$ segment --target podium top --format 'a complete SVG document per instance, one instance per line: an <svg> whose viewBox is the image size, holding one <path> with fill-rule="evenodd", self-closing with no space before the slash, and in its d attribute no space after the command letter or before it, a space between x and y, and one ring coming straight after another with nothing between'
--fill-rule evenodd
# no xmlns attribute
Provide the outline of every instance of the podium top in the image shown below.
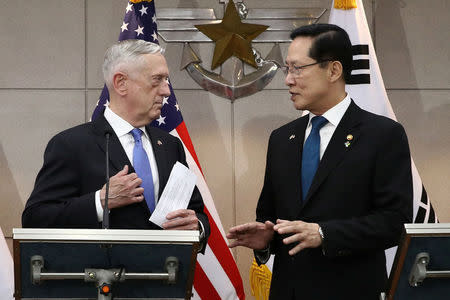
<svg viewBox="0 0 450 300"><path fill-rule="evenodd" d="M69 241L97 241L106 242L111 241L122 242L155 242L188 243L194 243L199 242L199 231L193 230L137 230L115 229L60 229L38 228L13 228L13 240L26 240Z"/></svg>
<svg viewBox="0 0 450 300"><path fill-rule="evenodd" d="M407 234L414 234L412 235L420 234L418 235L424 234L426 235L431 234L435 235L436 234L442 234L446 235L450 234L450 223L419 223L417 224L405 224L405 229Z"/></svg>

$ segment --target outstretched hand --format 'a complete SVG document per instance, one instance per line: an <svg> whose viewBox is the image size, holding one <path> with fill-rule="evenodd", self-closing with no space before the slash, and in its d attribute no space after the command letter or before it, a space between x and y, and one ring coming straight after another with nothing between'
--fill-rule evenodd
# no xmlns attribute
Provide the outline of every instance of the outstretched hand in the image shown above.
<svg viewBox="0 0 450 300"><path fill-rule="evenodd" d="M242 246L253 249L257 250L261 250L266 248L272 239L274 232L274 224L269 221L264 222L266 223L257 222L253 222L247 223L230 228L226 238L234 240L230 242L229 247L233 248L237 246Z"/></svg>

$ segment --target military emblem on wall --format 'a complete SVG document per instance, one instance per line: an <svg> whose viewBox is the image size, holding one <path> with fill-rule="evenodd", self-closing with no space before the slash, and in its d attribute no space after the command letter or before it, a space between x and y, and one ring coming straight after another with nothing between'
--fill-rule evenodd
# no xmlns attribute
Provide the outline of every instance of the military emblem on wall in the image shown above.
<svg viewBox="0 0 450 300"><path fill-rule="evenodd" d="M207 8L158 9L158 22L159 34L164 41L168 43L176 42L184 44L180 68L188 73L194 81L204 89L214 94L232 100L251 95L263 89L268 85L284 62L279 43L290 43L289 34L291 30L302 25L316 23L327 10L322 8L248 8L244 2L219 0L225 5L223 17L218 19L213 9ZM215 43L213 58L211 64L211 71L205 68L200 57L192 48L190 43L208 42ZM273 45L269 53L263 58L258 49L258 44L269 43Z"/></svg>

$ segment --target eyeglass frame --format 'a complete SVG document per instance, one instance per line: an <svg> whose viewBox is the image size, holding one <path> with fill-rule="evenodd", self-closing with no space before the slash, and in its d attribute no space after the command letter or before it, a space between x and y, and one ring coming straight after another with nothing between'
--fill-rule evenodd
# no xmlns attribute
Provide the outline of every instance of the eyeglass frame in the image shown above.
<svg viewBox="0 0 450 300"><path fill-rule="evenodd" d="M329 62L333 60L326 59L328 60L323 60L313 63L300 66L294 66L296 65L288 66L287 65L280 67L280 68L285 75L286 76L288 76L288 74L291 74L295 76L299 76L301 72L301 70L305 69L307 67L323 63L324 62Z"/></svg>

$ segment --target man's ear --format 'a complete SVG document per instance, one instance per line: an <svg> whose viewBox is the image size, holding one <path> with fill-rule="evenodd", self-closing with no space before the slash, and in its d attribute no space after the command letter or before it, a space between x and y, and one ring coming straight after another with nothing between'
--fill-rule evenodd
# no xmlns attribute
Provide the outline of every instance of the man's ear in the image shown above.
<svg viewBox="0 0 450 300"><path fill-rule="evenodd" d="M113 76L113 87L115 91L117 94L122 96L126 94L128 90L128 75L122 72L116 72Z"/></svg>
<svg viewBox="0 0 450 300"><path fill-rule="evenodd" d="M343 78L343 67L340 61L333 61L329 64L328 73L328 77L330 81L330 82L334 83L335 82L341 78Z"/></svg>

